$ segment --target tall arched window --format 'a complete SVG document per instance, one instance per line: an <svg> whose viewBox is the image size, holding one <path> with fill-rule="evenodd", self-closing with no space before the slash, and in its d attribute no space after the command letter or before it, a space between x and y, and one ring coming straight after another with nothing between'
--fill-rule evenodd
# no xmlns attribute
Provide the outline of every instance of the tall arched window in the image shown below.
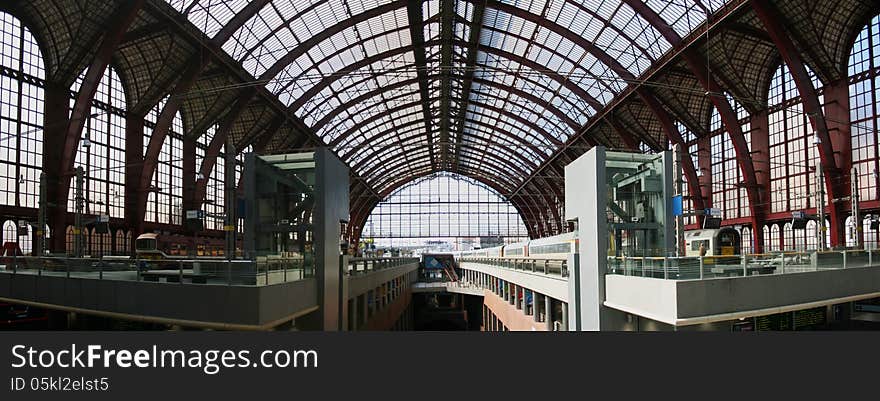
<svg viewBox="0 0 880 401"><path fill-rule="evenodd" d="M126 250L127 250L126 246L124 230L121 229L117 230L116 229L114 241L115 242L114 247L114 253L120 255L125 254Z"/></svg>
<svg viewBox="0 0 880 401"><path fill-rule="evenodd" d="M16 221L8 220L3 222L2 239L1 243L10 242L17 243L18 246L23 255L27 255L31 254L32 248L32 240L33 230L31 225L19 226Z"/></svg>
<svg viewBox="0 0 880 401"><path fill-rule="evenodd" d="M782 232L782 250L791 251L796 249L795 230L794 231L791 221L784 224ZM799 231L804 231L802 230L796 230Z"/></svg>
<svg viewBox="0 0 880 401"><path fill-rule="evenodd" d="M864 217L863 222L864 244L867 249L878 249L878 238L880 238L880 231L876 228L872 228L871 222L872 218L868 217Z"/></svg>
<svg viewBox="0 0 880 401"><path fill-rule="evenodd" d="M235 181L235 186L240 185L241 181L241 177L244 169L245 154L253 152L253 145L248 145L238 152L236 156ZM243 216L238 216L238 228L239 232L243 233L244 225L244 221Z"/></svg>
<svg viewBox="0 0 880 401"><path fill-rule="evenodd" d="M526 229L515 207L494 190L475 180L452 173L436 173L418 180L398 190L376 206L363 228L362 238L380 240L394 238L394 244L409 243L413 245L422 245L429 240L445 242L469 249L474 246L496 245L500 242L522 240L528 235Z"/></svg>
<svg viewBox="0 0 880 401"><path fill-rule="evenodd" d="M42 86L45 73L42 56L35 38L17 18L9 14L0 12L0 67L0 108L0 205L16 206L34 208L38 207L39 179L42 166L44 110L44 91Z"/></svg>
<svg viewBox="0 0 880 401"><path fill-rule="evenodd" d="M746 217L750 214L747 188L740 185L743 181L736 154L731 138L724 126L719 112L713 107L709 125L711 138L710 143L710 150L712 182L712 206L721 210L723 219ZM746 110L734 99L728 93L727 98L737 115L749 150L751 150L750 119Z"/></svg>
<svg viewBox="0 0 880 401"><path fill-rule="evenodd" d="M744 254L748 254L753 252L753 248L752 244L753 242L751 229L748 227L743 227L741 231L742 240L741 243L741 252Z"/></svg>
<svg viewBox="0 0 880 401"><path fill-rule="evenodd" d="M782 250L782 246L781 244L783 240L781 236L782 236L779 224L772 224L770 234L770 246L769 250L778 251Z"/></svg>
<svg viewBox="0 0 880 401"><path fill-rule="evenodd" d="M222 230L224 224L225 202L225 143L221 151L216 158L216 162L209 176L201 179L207 179L205 198L202 204L202 209L207 214L205 228L212 230ZM197 140L196 149L196 168L198 169L204 162L204 158L207 150L217 130L217 125L213 125L207 129L205 133Z"/></svg>
<svg viewBox="0 0 880 401"><path fill-rule="evenodd" d="M845 238L845 242L847 247L854 247L856 244L855 232L853 229L853 216L848 216L845 221L845 227L846 231Z"/></svg>
<svg viewBox="0 0 880 401"><path fill-rule="evenodd" d="M801 98L786 64L782 64L777 70L771 82L768 99L769 115L771 206L772 212L785 212L815 207L811 194L811 188L815 188L814 177L814 169L818 161L818 154L808 117L803 110ZM821 85L812 70L807 69L815 88L820 89ZM824 102L820 96L819 102Z"/></svg>
<svg viewBox="0 0 880 401"><path fill-rule="evenodd" d="M84 126L81 139L77 146L75 166L85 169L84 202L85 212L91 214L105 214L115 218L123 218L125 203L125 114L126 105L124 89L114 68L111 66L106 69L95 94L89 114ZM86 72L84 70L71 87L71 95L70 105L72 109ZM68 198L68 211L75 212L75 183L72 181Z"/></svg>
<svg viewBox="0 0 880 401"><path fill-rule="evenodd" d="M693 132L680 122L676 121L675 125L681 135L684 142L683 150L684 154L683 157L690 157L695 168L698 167L698 146L696 141L697 137ZM682 176L682 194L684 199L688 199L690 196L690 190L688 186L687 175L683 173ZM684 217L684 224L694 224L697 222L695 216ZM685 202L684 207L687 208L693 208L693 202ZM670 143L670 150L672 147Z"/></svg>
<svg viewBox="0 0 880 401"><path fill-rule="evenodd" d="M145 220L150 222L174 224L180 224L182 217L182 192L183 182L182 178L183 140L183 123L179 111L173 119L170 129L163 142L158 158L158 163L152 177L148 197ZM144 131L144 154L147 150L150 139L157 120L167 100L167 97L154 106L145 118Z"/></svg>
<svg viewBox="0 0 880 401"><path fill-rule="evenodd" d="M799 232L805 237L802 242L798 242L798 246L799 245L803 244L803 247L798 250L814 250L818 248L819 240L818 242L819 226L815 221L812 220L807 222L806 230L796 230Z"/></svg>
<svg viewBox="0 0 880 401"><path fill-rule="evenodd" d="M73 226L67 226L65 234L65 238L66 250L68 255L73 255L75 252L75 239L74 230Z"/></svg>
<svg viewBox="0 0 880 401"><path fill-rule="evenodd" d="M861 201L878 200L878 188L877 181L880 170L878 163L878 129L880 129L878 102L880 95L880 82L878 82L878 69L880 69L880 16L876 16L863 29L855 41L850 53L848 68L851 83L849 89L852 155L853 166L858 169Z"/></svg>

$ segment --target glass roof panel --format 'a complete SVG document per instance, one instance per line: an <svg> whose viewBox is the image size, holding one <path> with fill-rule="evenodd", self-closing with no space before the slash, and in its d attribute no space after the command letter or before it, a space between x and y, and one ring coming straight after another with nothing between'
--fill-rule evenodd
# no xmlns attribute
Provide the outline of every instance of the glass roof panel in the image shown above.
<svg viewBox="0 0 880 401"><path fill-rule="evenodd" d="M439 45L441 35L440 0L422 1L425 48L426 69L417 73L406 5L346 27L318 42L311 39L332 27L393 0L272 0L245 21L223 45L223 49L257 79L269 69L275 74L265 85L326 143L333 143L340 153L357 146L367 150L353 153L352 164L374 154L370 167L412 155L400 171L431 171L428 149L440 152L438 128L442 119L452 123L448 138L459 146L463 170L496 169L505 162L529 172L549 158L561 142L565 142L596 113L595 107L607 105L629 85L614 69L600 61L606 56L637 77L672 47L649 21L620 0L500 0L514 10L484 9L475 66L467 63L474 50L468 47L477 2L456 0L452 27L453 44ZM247 6L248 0L165 0L211 38ZM682 37L704 24L708 14L721 8L725 1L643 0ZM448 107L443 107L441 50L452 49ZM419 77L426 80L429 110L423 110ZM297 58L287 65L274 65L284 56ZM474 79L467 94L464 79L472 74ZM383 185L392 185L396 180L383 178ZM431 121L423 122L427 111ZM366 163L358 169L370 170Z"/></svg>
<svg viewBox="0 0 880 401"><path fill-rule="evenodd" d="M187 17L192 23L209 37L213 37L218 32L242 9L248 4L248 0L200 0L191 2L181 1L171 1L170 4L181 12L185 13Z"/></svg>
<svg viewBox="0 0 880 401"><path fill-rule="evenodd" d="M353 16L388 2L379 0L276 0L270 2L252 18L236 31L223 47L226 52L243 64L246 70L258 77L275 62L290 51L319 33ZM406 10L402 10L402 21L399 15L395 15L393 20L385 15L357 25L359 29L380 28L384 25L391 27L391 23L407 25Z"/></svg>

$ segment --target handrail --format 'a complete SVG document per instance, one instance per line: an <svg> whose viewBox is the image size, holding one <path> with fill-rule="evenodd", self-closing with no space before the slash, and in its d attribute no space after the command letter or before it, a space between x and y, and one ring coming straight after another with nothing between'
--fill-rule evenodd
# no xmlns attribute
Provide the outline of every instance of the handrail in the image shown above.
<svg viewBox="0 0 880 401"><path fill-rule="evenodd" d="M459 259L459 263L479 263L501 268L553 275L564 277L568 277L569 272L567 259L554 258L522 257L464 257Z"/></svg>
<svg viewBox="0 0 880 401"><path fill-rule="evenodd" d="M257 286L275 284L308 278L314 276L314 265L301 258L275 258L255 260L245 259L204 258L157 259L127 258L79 258L59 256L16 256L14 257L0 257L0 272L15 274L31 274L39 276L56 276L122 281L150 281L159 282L160 277L165 279L167 283L184 284L184 279L193 284L211 284Z"/></svg>
<svg viewBox="0 0 880 401"><path fill-rule="evenodd" d="M370 272L401 266L414 263L418 263L419 259L412 257L382 257L378 258L350 258L348 261L348 265L346 271L346 275L357 275L366 274Z"/></svg>
<svg viewBox="0 0 880 401"><path fill-rule="evenodd" d="M809 251L780 251L741 255L654 257L628 256L608 256L606 274L649 277L666 279L683 280L776 274L788 274L815 271L880 266L880 250L847 249L843 250Z"/></svg>

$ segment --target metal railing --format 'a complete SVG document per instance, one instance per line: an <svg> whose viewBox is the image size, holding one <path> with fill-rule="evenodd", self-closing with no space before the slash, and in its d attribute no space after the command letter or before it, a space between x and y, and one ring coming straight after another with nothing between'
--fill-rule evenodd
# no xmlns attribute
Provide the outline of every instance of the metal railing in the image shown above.
<svg viewBox="0 0 880 401"><path fill-rule="evenodd" d="M347 275L360 275L369 273L375 271L402 266L405 265L419 262L419 258L405 257L389 257L385 258L352 258L348 260Z"/></svg>
<svg viewBox="0 0 880 401"><path fill-rule="evenodd" d="M647 277L678 280L688 280L727 277L738 277L773 274L784 274L853 268L880 266L880 250L843 250L837 251L789 252L776 252L728 256L672 257L608 257L606 274Z"/></svg>
<svg viewBox="0 0 880 401"><path fill-rule="evenodd" d="M124 281L146 281L181 284L229 285L248 286L262 286L300 280L314 276L314 264L305 262L302 258L260 258L256 260L234 259L168 259L162 260L112 257L90 258L78 258L62 256L11 256L0 258L0 274L27 275Z"/></svg>
<svg viewBox="0 0 880 401"><path fill-rule="evenodd" d="M536 273L541 273L549 275L554 275L562 277L568 277L569 273L567 259L525 258L475 257L467 257L459 259L459 263L478 263L501 268Z"/></svg>

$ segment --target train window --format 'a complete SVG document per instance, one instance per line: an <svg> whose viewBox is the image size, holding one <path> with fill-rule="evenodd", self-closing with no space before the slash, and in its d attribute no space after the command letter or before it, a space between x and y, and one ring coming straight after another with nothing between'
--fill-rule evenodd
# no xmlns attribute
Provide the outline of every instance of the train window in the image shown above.
<svg viewBox="0 0 880 401"><path fill-rule="evenodd" d="M152 250L156 249L156 240L154 239L145 238L143 239L137 239L136 242L136 249L139 250Z"/></svg>
<svg viewBox="0 0 880 401"><path fill-rule="evenodd" d="M736 242L736 238L735 234L731 233L721 233L719 236L719 242L721 246L735 246L737 241Z"/></svg>
<svg viewBox="0 0 880 401"><path fill-rule="evenodd" d="M520 255L524 254L522 248L517 247L512 249L506 250L506 254L509 256Z"/></svg>
<svg viewBox="0 0 880 401"><path fill-rule="evenodd" d="M703 245L708 251L709 247L709 240L695 240L691 242L691 250L695 251L699 250L701 245Z"/></svg>
<svg viewBox="0 0 880 401"><path fill-rule="evenodd" d="M531 247L531 254L539 254L562 253L571 253L571 244L567 242L565 243L543 245Z"/></svg>

